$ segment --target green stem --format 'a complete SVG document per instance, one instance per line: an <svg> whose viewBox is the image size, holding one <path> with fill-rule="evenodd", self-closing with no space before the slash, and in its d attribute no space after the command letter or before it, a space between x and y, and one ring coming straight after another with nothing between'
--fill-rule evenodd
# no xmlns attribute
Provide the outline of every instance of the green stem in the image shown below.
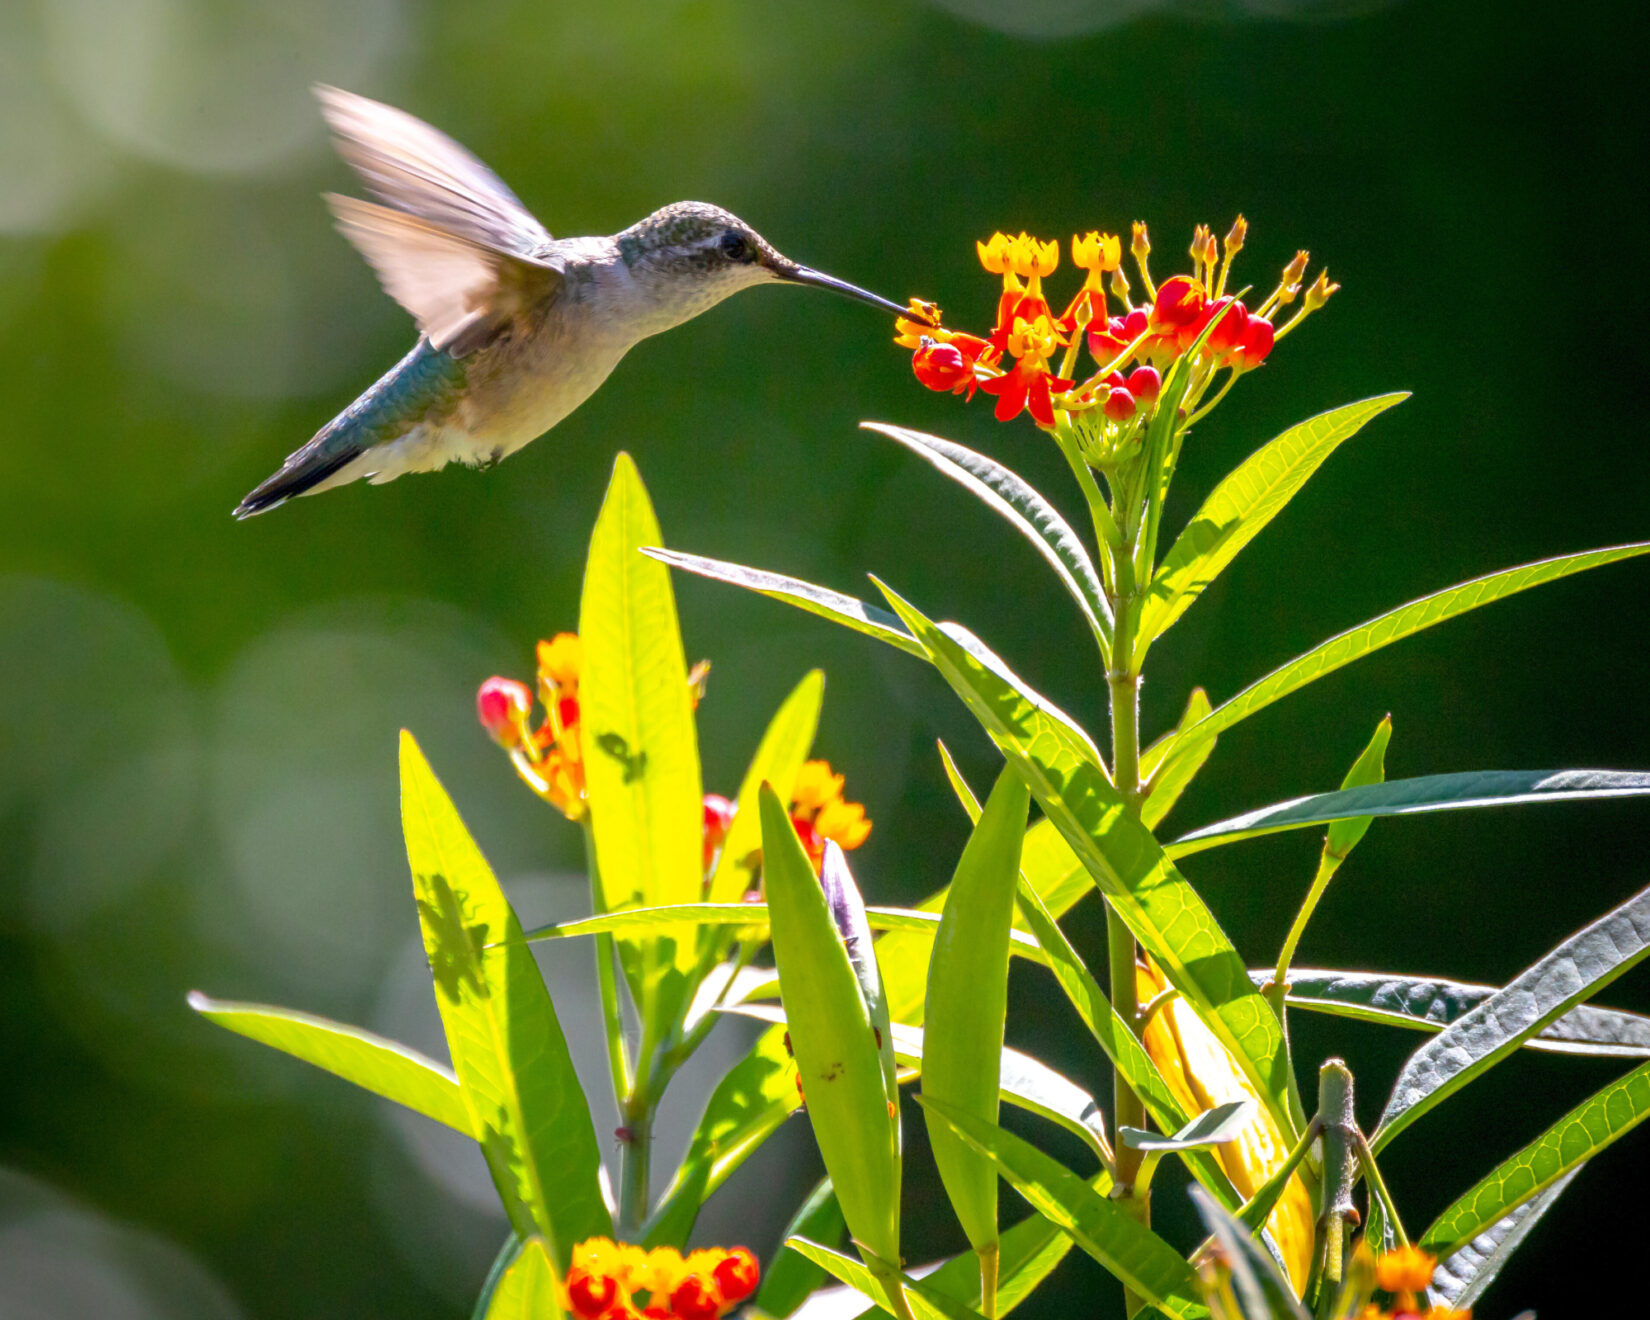
<svg viewBox="0 0 1650 1320"><path fill-rule="evenodd" d="M1323 1142L1323 1173L1318 1221L1318 1247L1307 1291L1309 1296L1314 1282L1317 1287L1317 1316L1326 1320L1333 1308L1343 1278L1348 1234L1355 1215L1351 1194L1358 1162L1355 1145L1358 1134L1354 1113L1352 1074L1341 1059L1329 1059L1320 1068L1319 1108L1317 1118Z"/></svg>
<svg viewBox="0 0 1650 1320"><path fill-rule="evenodd" d="M615 945L611 934L601 933L594 938L597 973L610 1072L616 1105L622 1110L631 1095L633 1076L626 1046L622 1011L619 1000L615 968ZM602 900L599 867L590 821L587 814L580 822L584 837L593 913L599 914L605 910Z"/></svg>
<svg viewBox="0 0 1650 1320"><path fill-rule="evenodd" d="M1319 1125L1315 1119L1307 1124L1300 1139L1281 1165L1274 1171L1235 1216L1251 1232L1257 1232L1265 1223L1290 1178L1319 1135Z"/></svg>
<svg viewBox="0 0 1650 1320"><path fill-rule="evenodd" d="M622 1233L639 1234L646 1220L649 1207L651 1135L651 1106L647 1088L639 1086L623 1110L624 1118L619 1216L619 1227Z"/></svg>
<svg viewBox="0 0 1650 1320"><path fill-rule="evenodd" d="M1280 1021L1284 1019L1288 972L1299 942L1316 907L1342 860L1330 852L1326 843L1313 882L1285 938L1270 985L1266 989L1265 994Z"/></svg>
<svg viewBox="0 0 1650 1320"><path fill-rule="evenodd" d="M981 1287L981 1314L988 1320L997 1320L997 1295L1000 1261L1000 1239L976 1251L979 1264Z"/></svg>
<svg viewBox="0 0 1650 1320"><path fill-rule="evenodd" d="M1379 1169L1372 1149L1362 1133L1357 1131L1355 1145L1362 1170L1368 1183L1372 1199L1378 1203L1391 1228L1397 1246L1409 1246L1409 1240Z"/></svg>

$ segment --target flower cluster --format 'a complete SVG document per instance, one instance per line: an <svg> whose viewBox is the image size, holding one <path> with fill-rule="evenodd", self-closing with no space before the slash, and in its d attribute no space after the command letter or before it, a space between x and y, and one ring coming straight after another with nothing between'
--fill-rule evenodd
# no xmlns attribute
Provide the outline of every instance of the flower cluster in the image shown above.
<svg viewBox="0 0 1650 1320"><path fill-rule="evenodd" d="M496 676L487 680L477 693L478 720L494 740L507 750L520 777L539 795L571 819L582 819L586 808L585 776L580 733L579 683L583 650L577 634L562 633L537 646L537 695L546 715L537 728L530 727L534 696L521 682Z"/></svg>
<svg viewBox="0 0 1650 1320"><path fill-rule="evenodd" d="M587 807L580 723L579 688L583 651L577 634L561 633L537 646L537 698L545 717L533 726L534 692L517 680L496 676L488 679L477 692L477 718L494 741L507 750L518 773L533 791L575 821L584 817ZM799 771L790 804L792 823L817 868L821 863L825 839L833 839L846 851L861 845L872 828L862 805L843 799L844 777L823 760L806 762ZM703 797L703 867L707 877L713 871L735 815L735 804L725 797L709 793ZM688 679L695 707L703 694L708 663L696 664Z"/></svg>
<svg viewBox="0 0 1650 1320"><path fill-rule="evenodd" d="M862 804L848 801L842 796L846 777L833 771L827 760L806 761L798 773L788 808L792 824L817 871L822 864L825 840L833 840L846 852L857 848L867 839L872 827ZM715 867L734 818L737 804L719 795L707 794L703 800L703 862L707 879ZM760 862L758 857L749 860L752 868Z"/></svg>
<svg viewBox="0 0 1650 1320"><path fill-rule="evenodd" d="M1362 1312L1359 1320L1470 1320L1471 1311L1435 1306L1422 1307L1419 1296L1430 1286L1437 1258L1417 1247L1405 1245L1376 1258L1376 1286L1392 1296L1393 1300L1390 1310L1370 1304Z"/></svg>
<svg viewBox="0 0 1650 1320"><path fill-rule="evenodd" d="M1233 258L1243 248L1248 227L1241 215L1221 243L1207 226L1198 226L1190 249L1194 270L1154 283L1149 266L1150 241L1145 223L1134 223L1130 248L1146 300L1133 302L1120 237L1095 231L1071 239L1071 259L1085 274L1083 285L1058 315L1046 300L1041 282L1059 267L1059 245L1023 233L1014 238L999 232L976 246L982 267L1003 279L995 326L986 338L943 329L938 307L916 300L897 324L896 343L914 350L913 371L925 387L971 397L976 388L997 398L996 418L1008 422L1028 410L1039 427L1056 428L1060 412L1089 426L1088 450L1101 432L1114 454L1133 437L1154 409L1169 367L1191 353L1188 388L1179 406L1190 418L1219 371L1231 372L1210 408L1236 377L1262 364L1275 344L1338 289L1323 271L1301 298L1308 257L1303 250L1288 264L1272 293L1251 309L1241 296L1227 292ZM1081 382L1073 377L1085 342L1097 369ZM1301 305L1283 326L1276 325L1277 314L1300 298Z"/></svg>
<svg viewBox="0 0 1650 1320"><path fill-rule="evenodd" d="M714 1320L754 1294L759 1280L759 1267L754 1255L744 1248L696 1250L685 1256L669 1246L650 1249L594 1237L575 1246L564 1288L568 1312L583 1320Z"/></svg>
<svg viewBox="0 0 1650 1320"><path fill-rule="evenodd" d="M844 775L833 772L829 763L821 759L805 762L797 776L791 795L790 812L792 824L817 869L821 864L826 840L834 840L845 852L858 848L869 835L872 825L861 804L843 798Z"/></svg>

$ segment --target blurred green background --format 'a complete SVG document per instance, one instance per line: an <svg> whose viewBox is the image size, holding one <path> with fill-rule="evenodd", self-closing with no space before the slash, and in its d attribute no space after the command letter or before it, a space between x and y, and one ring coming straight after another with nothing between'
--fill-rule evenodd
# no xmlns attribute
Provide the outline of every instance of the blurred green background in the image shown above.
<svg viewBox="0 0 1650 1320"><path fill-rule="evenodd" d="M855 423L874 417L936 430L999 455L1071 507L1063 465L1037 432L919 388L874 312L796 289L755 291L642 348L563 426L500 468L353 487L237 525L232 504L407 347L412 327L330 225L317 192L355 186L326 145L307 85L321 79L393 101L447 129L493 164L556 234L612 232L671 199L710 199L742 214L792 256L891 295L937 298L957 325L985 323L995 295L972 244L998 227L1056 236L1148 218L1167 269L1197 222L1252 221L1238 281L1262 288L1302 245L1346 287L1195 435L1176 491L1181 515L1245 452L1301 416L1394 387L1416 396L1345 449L1153 654L1144 707L1149 734L1171 722L1194 682L1219 699L1321 638L1423 592L1509 563L1650 534L1650 460L1640 419L1647 31L1637 6L1104 0L872 0L811 6L732 1L12 0L0 8L0 1229L0 1314L33 1317L434 1317L463 1315L504 1229L481 1163L459 1140L191 1017L187 989L294 1004L440 1048L396 826L394 730L413 727L530 921L579 909L577 832L524 792L473 722L473 689L490 672L527 674L535 638L574 625L583 548L615 449L636 454L672 544L854 590L873 569L930 612L967 621L1045 692L1102 729L1101 688L1082 627L1034 555L966 495ZM1388 773L1650 763L1645 635L1650 569L1629 563L1518 598L1347 669L1229 734L1169 830L1335 783L1385 711L1396 722ZM701 726L709 787L731 791L768 713L808 666L831 675L820 743L878 824L855 869L876 900L912 900L945 881L965 833L932 749L943 735L982 784L994 756L937 678L914 662L770 603L690 579L678 583L689 653L715 661ZM1378 823L1330 893L1300 958L1499 981L1645 881L1643 805L1614 803ZM1615 1069L1546 1056L1516 1060L1394 1146L1388 1175L1415 1225ZM1650 1144L1638 1134L1576 1182L1479 1314L1574 1302L1574 1263L1639 1249ZM1270 961L1317 856L1304 833L1197 857L1187 868L1253 962ZM795 1123L710 1208L703 1236L769 1248L817 1162ZM1105 1073L1040 979L1016 981L1012 1038L1098 1088ZM1412 1038L1301 1022L1302 1062L1345 1051L1369 1122ZM911 1124L910 1257L962 1246ZM544 963L593 1084L601 1080L585 957L561 949ZM1115 1288L1074 1255L1031 1314L1120 1313ZM690 1091L741 1044L731 1026L664 1120L668 1147L697 1115ZM1650 1008L1642 972L1611 989L1610 1002ZM1171 1233L1191 1233L1173 1185L1156 1198ZM1099 914L1085 906L1074 928L1098 950Z"/></svg>

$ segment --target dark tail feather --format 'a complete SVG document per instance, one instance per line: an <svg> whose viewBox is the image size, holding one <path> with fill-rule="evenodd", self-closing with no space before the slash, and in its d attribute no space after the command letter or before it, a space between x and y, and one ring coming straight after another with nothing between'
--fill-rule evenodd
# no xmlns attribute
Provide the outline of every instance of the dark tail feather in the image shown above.
<svg viewBox="0 0 1650 1320"><path fill-rule="evenodd" d="M353 443L338 444L339 438L330 426L313 440L291 455L278 471L255 488L235 508L233 516L240 520L268 511L310 490L333 475L364 452L367 446Z"/></svg>

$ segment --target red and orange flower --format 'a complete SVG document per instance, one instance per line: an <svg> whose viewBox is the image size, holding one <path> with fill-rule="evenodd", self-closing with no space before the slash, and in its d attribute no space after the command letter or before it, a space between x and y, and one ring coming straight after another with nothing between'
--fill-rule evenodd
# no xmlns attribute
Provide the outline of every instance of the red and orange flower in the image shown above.
<svg viewBox="0 0 1650 1320"><path fill-rule="evenodd" d="M1115 461L1154 409L1165 377L1176 361L1191 357L1186 392L1178 402L1187 417L1201 416L1200 403L1219 372L1231 373L1202 412L1215 405L1236 377L1264 363L1275 344L1338 289L1322 271L1293 316L1279 327L1276 314L1300 297L1308 254L1298 253L1271 294L1253 309L1226 289L1233 259L1246 243L1247 225L1241 215L1221 242L1207 226L1198 226L1191 245L1192 271L1154 283L1149 267L1150 239L1144 222L1134 223L1130 248L1147 301L1133 303L1119 236L1093 231L1072 238L1072 264L1085 272L1084 281L1062 314L1053 314L1042 284L1059 266L1059 245L1026 235L996 234L975 246L983 268L1003 280L991 335L983 338L942 328L939 307L915 299L897 325L896 343L913 350L913 373L926 388L971 397L977 388L997 399L995 417L1006 422L1029 410L1036 424L1050 430L1086 414L1084 450L1096 462ZM1077 380L1078 352L1085 342L1097 368L1088 379Z"/></svg>
<svg viewBox="0 0 1650 1320"><path fill-rule="evenodd" d="M650 1249L594 1237L575 1245L563 1290L566 1309L579 1320L716 1320L754 1294L761 1274L754 1254L742 1247L695 1250L685 1256L669 1246Z"/></svg>

